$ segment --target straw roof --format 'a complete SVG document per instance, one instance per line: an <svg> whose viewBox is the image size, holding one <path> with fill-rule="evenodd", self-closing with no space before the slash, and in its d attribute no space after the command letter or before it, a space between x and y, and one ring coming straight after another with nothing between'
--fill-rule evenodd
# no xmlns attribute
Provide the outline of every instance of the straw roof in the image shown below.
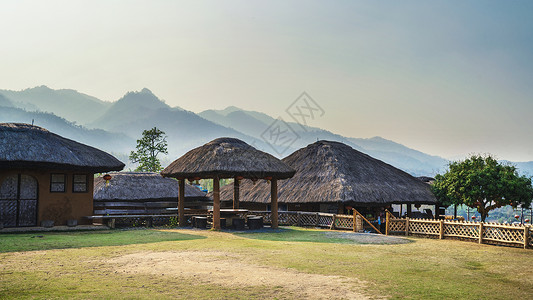
<svg viewBox="0 0 533 300"><path fill-rule="evenodd" d="M261 178L270 177L280 179L284 179L292 177L295 171L285 163L271 155L258 150L244 142L238 139L225 137L216 139L202 146L192 150L173 162L161 172L162 176L180 178L213 178L218 176L220 178L231 178L237 176L242 176L245 178Z"/></svg>
<svg viewBox="0 0 533 300"><path fill-rule="evenodd" d="M436 199L432 193L429 186L418 179L392 166L358 151L345 144L329 141L319 141L302 148L282 160L297 171L295 176L278 184L278 202L285 203L313 203L346 202L372 204L411 203L424 203L429 204L436 203ZM240 183L241 202L249 202L270 203L270 186L265 181L259 182L255 185L247 180ZM229 200L233 198L233 185L222 187L220 199Z"/></svg>
<svg viewBox="0 0 533 300"><path fill-rule="evenodd" d="M125 200L168 199L178 200L179 184L177 180L170 178L163 178L159 173L152 173L122 172L120 173L111 173L112 178L109 182L109 184L106 188L106 183L102 176L95 178L94 185L94 200L100 201L107 200ZM185 188L185 197L206 200L206 194L196 187L186 183Z"/></svg>
<svg viewBox="0 0 533 300"><path fill-rule="evenodd" d="M27 124L15 123L0 123L0 169L14 168L48 169L79 170L96 172L117 171L124 169L124 164L111 155L98 149L74 141L60 136L40 127Z"/></svg>

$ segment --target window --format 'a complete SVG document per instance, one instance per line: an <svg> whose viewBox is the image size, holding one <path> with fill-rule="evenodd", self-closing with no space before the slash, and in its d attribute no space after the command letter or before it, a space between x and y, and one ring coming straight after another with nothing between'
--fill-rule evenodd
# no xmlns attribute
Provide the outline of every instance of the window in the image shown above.
<svg viewBox="0 0 533 300"><path fill-rule="evenodd" d="M87 175L85 174L74 174L73 177L73 192L78 193L83 193L88 191L87 187L88 185L87 179Z"/></svg>
<svg viewBox="0 0 533 300"><path fill-rule="evenodd" d="M65 192L66 179L66 175L64 174L51 174L51 181L50 188L50 192Z"/></svg>

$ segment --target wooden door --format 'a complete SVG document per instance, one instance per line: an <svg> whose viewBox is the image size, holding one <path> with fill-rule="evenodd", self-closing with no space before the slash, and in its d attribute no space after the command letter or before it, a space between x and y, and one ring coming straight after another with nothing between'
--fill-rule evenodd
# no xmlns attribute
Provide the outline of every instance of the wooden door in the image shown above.
<svg viewBox="0 0 533 300"><path fill-rule="evenodd" d="M33 226L37 226L37 215L38 187L37 180L31 176L23 174L17 174L15 175L11 175L5 178L0 185L0 221L3 221L4 227Z"/></svg>

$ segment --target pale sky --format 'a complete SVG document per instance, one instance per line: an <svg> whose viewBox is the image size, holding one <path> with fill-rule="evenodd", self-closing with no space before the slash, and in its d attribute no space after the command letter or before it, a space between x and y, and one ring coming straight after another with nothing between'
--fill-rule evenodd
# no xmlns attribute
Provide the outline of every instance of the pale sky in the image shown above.
<svg viewBox="0 0 533 300"><path fill-rule="evenodd" d="M326 112L323 117L314 120L309 124L347 136L356 137L381 136L430 154L451 158L471 153L494 153L498 158L519 161L533 161L533 1L190 1L4 1L0 3L0 89L18 90L41 85L57 89L69 88L109 101L116 101L127 92L148 88L170 105L197 112L207 109L221 109L231 105L289 119L284 110L304 91L308 92Z"/></svg>

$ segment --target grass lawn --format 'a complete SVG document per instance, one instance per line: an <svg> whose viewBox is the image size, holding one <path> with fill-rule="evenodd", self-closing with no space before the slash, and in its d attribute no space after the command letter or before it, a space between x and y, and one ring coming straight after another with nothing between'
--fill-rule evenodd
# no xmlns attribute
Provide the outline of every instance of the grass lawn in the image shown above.
<svg viewBox="0 0 533 300"><path fill-rule="evenodd" d="M86 299L103 298L255 299L347 298L356 295L360 298L442 299L446 298L501 299L533 299L533 250L490 246L458 241L409 238L411 242L402 244L364 244L319 230L292 228L282 230L250 233L217 232L201 230L173 229L119 230L92 232L12 234L0 234L0 298L77 298Z"/></svg>

